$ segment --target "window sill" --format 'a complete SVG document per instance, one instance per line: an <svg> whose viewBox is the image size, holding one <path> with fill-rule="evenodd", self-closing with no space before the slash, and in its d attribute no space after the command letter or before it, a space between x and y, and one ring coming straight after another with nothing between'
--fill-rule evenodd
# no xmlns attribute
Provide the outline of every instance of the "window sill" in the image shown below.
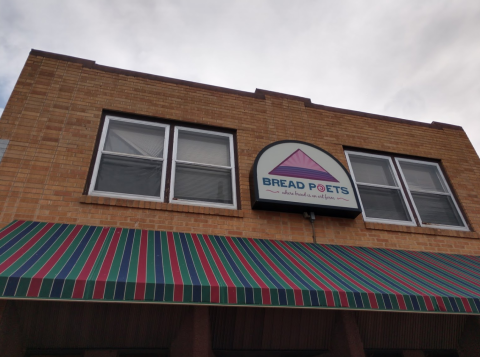
<svg viewBox="0 0 480 357"><path fill-rule="evenodd" d="M417 234L436 235L471 239L480 239L480 234L476 232L444 229L424 227L412 226L406 226L390 224L379 223L369 222L365 222L366 229L372 229L389 231L402 232L412 233Z"/></svg>
<svg viewBox="0 0 480 357"><path fill-rule="evenodd" d="M138 200L122 199L94 196L90 196L82 195L79 200L80 203L125 207L147 209L180 212L216 215L243 218L243 211L237 210L189 205L158 202Z"/></svg>

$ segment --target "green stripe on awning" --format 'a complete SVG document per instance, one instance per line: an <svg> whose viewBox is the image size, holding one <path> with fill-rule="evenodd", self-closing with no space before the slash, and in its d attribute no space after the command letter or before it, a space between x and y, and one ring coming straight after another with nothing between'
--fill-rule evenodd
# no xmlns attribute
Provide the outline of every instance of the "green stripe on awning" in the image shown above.
<svg viewBox="0 0 480 357"><path fill-rule="evenodd" d="M480 257L433 253L254 239L185 233L20 221L14 221L0 231L0 291L2 297L15 298L161 302L176 303L206 303L210 304L364 309L371 310L467 313L479 314L480 310Z"/></svg>

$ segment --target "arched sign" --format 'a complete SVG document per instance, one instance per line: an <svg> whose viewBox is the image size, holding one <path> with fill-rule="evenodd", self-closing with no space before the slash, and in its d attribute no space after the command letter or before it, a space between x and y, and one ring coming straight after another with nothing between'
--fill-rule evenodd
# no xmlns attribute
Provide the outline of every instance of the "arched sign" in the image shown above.
<svg viewBox="0 0 480 357"><path fill-rule="evenodd" d="M279 141L266 146L258 155L254 163L253 172L252 209L291 212L314 212L319 215L355 218L361 211L357 195L351 178L348 172L340 162L330 154L320 148L308 143L297 141Z"/></svg>

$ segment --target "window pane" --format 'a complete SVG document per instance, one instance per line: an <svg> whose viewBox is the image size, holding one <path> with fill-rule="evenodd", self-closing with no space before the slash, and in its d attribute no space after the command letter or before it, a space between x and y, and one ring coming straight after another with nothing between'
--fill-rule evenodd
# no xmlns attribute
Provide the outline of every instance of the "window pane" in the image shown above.
<svg viewBox="0 0 480 357"><path fill-rule="evenodd" d="M179 130L178 136L177 159L184 161L217 165L230 166L230 151L229 138L224 136L213 135L201 133Z"/></svg>
<svg viewBox="0 0 480 357"><path fill-rule="evenodd" d="M153 126L110 120L107 136L105 144L104 150L113 152L129 154L162 158L163 156L164 141L165 135L165 128Z"/></svg>
<svg viewBox="0 0 480 357"><path fill-rule="evenodd" d="M181 199L231 204L233 203L232 186L231 172L229 169L225 170L190 166L177 164L176 169L175 177L174 198Z"/></svg>
<svg viewBox="0 0 480 357"><path fill-rule="evenodd" d="M442 182L443 180L440 178L438 170L436 166L400 161L400 165L410 190L424 190L442 192L447 192Z"/></svg>
<svg viewBox="0 0 480 357"><path fill-rule="evenodd" d="M458 213L450 196L433 194L417 193L412 192L412 196L420 216L423 224L437 224L455 226L464 226Z"/></svg>
<svg viewBox="0 0 480 357"><path fill-rule="evenodd" d="M402 196L400 190L361 186L358 186L362 203L367 217L372 218L377 218L394 220L407 221L411 220Z"/></svg>
<svg viewBox="0 0 480 357"><path fill-rule="evenodd" d="M388 159L350 155L350 160L354 173L356 181L366 183L383 185L390 186L397 186L392 172L390 163Z"/></svg>
<svg viewBox="0 0 480 357"><path fill-rule="evenodd" d="M160 197L162 165L162 161L155 161L122 157L116 157L104 154L101 160L96 183L95 190L109 192L123 193L150 196Z"/></svg>

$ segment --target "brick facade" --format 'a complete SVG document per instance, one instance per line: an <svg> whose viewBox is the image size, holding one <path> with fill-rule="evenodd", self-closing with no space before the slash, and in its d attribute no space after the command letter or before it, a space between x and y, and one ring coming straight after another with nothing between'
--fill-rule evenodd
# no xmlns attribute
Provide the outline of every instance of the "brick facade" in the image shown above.
<svg viewBox="0 0 480 357"><path fill-rule="evenodd" d="M293 214L251 210L249 176L255 157L262 148L275 141L288 139L308 142L327 150L347 167L344 148L357 148L440 160L471 228L471 232L365 223L361 215L354 220L338 218L318 217L315 224L318 243L380 247L480 255L480 160L461 127L439 123L425 124L315 105L308 99L258 90L254 93L236 91L100 66L92 62L32 50L0 121L0 139L10 140L0 166L0 227L15 219L176 231L312 242L311 224L299 214ZM236 129L241 210L232 210L83 196L93 155L103 110Z"/></svg>

